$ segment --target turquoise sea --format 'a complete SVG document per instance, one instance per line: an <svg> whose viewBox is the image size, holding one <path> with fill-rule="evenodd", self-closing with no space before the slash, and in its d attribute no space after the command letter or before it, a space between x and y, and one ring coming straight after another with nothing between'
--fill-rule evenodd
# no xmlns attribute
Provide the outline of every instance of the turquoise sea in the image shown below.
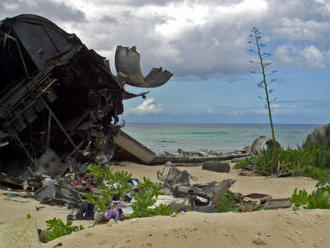
<svg viewBox="0 0 330 248"><path fill-rule="evenodd" d="M177 149L180 148L186 151L199 151L205 149L216 151L229 151L243 148L244 146L251 145L256 138L263 135L271 137L270 129L268 124L194 124L150 123L127 123L123 130L147 147L157 153L161 153L167 151L172 153L177 152ZM275 126L275 132L276 138L280 143L282 147L295 147L302 144L307 135L318 125L292 124L280 124Z"/></svg>

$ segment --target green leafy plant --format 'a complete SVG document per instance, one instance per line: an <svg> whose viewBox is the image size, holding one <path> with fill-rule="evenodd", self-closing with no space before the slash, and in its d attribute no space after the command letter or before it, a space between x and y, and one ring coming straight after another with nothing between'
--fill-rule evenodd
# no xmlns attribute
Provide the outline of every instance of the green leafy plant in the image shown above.
<svg viewBox="0 0 330 248"><path fill-rule="evenodd" d="M47 228L47 232L45 232L45 236L48 242L57 238L61 236L68 235L72 233L72 232L76 232L84 229L82 225L78 226L74 226L72 225L72 221L67 221L67 223L65 225L61 219L53 218L54 219L46 220Z"/></svg>
<svg viewBox="0 0 330 248"><path fill-rule="evenodd" d="M148 208L154 204L155 204L156 200L154 197L154 196L150 191L142 190L137 193L136 192L134 199L136 200L135 201L132 205L133 211L132 218L148 217L152 216L152 210Z"/></svg>
<svg viewBox="0 0 330 248"><path fill-rule="evenodd" d="M176 212L176 210L166 205L162 204L158 206L152 211L153 215L154 215L168 216Z"/></svg>
<svg viewBox="0 0 330 248"><path fill-rule="evenodd" d="M168 215L172 214L175 210L165 205L161 205L153 209L149 208L155 204L158 197L158 196L163 194L165 193L161 192L162 187L157 183L152 182L151 180L145 177L143 177L143 181L140 183L139 188L139 192L135 194L135 198L134 196L135 201L132 205L133 211L131 218L148 217L158 215Z"/></svg>
<svg viewBox="0 0 330 248"><path fill-rule="evenodd" d="M218 201L216 207L216 212L222 213L223 212L239 212L239 207L236 203L234 195L231 191L227 191Z"/></svg>
<svg viewBox="0 0 330 248"><path fill-rule="evenodd" d="M294 204L293 209L295 210L299 208L299 207L307 204L308 202L308 194L306 190L299 190L299 192L297 188L295 188L293 194L290 199L290 201Z"/></svg>
<svg viewBox="0 0 330 248"><path fill-rule="evenodd" d="M254 55L257 56L257 61L250 60L250 63L257 64L259 65L261 70L260 72L262 76L262 80L258 83L258 87L263 88L265 92L266 107L267 107L269 119L272 138L273 143L272 152L272 166L273 164L272 171L280 171L280 165L278 162L278 147L276 142L273 121L271 107L271 102L276 99L270 99L270 95L273 91L273 89L269 89L270 84L276 81L276 79L268 80L268 76L273 74L277 71L273 71L267 74L266 70L271 64L271 62L266 60L271 54L267 52L263 51L263 49L266 45L261 42L262 37L261 33L257 27L253 27L251 30L250 35L251 40L249 42L250 45L254 45L256 48L256 50L252 49L248 50ZM256 71L252 71L252 73L256 73Z"/></svg>
<svg viewBox="0 0 330 248"><path fill-rule="evenodd" d="M329 187L330 185L330 172L329 174L320 180L316 185L316 187L321 188L325 187Z"/></svg>
<svg viewBox="0 0 330 248"><path fill-rule="evenodd" d="M89 201L95 205L96 210L103 212L106 210L111 203L114 195L119 195L123 199L124 194L130 192L130 187L127 181L131 178L131 174L125 171L117 171L113 173L112 169L109 167L105 167L104 169L99 165L89 165L88 167L89 171L88 175L93 177L96 180L101 180L101 183L94 192L90 192L85 196Z"/></svg>
<svg viewBox="0 0 330 248"><path fill-rule="evenodd" d="M140 181L139 189L142 191L150 192L156 199L159 195L162 195L165 193L161 192L162 188L162 186L160 184L152 182L149 178L143 177L143 181L141 183Z"/></svg>
<svg viewBox="0 0 330 248"><path fill-rule="evenodd" d="M292 196L291 195L290 201L294 204L293 209L296 210L301 206L305 208L306 209L330 209L330 176L327 176L316 184L317 189L315 190L310 194L307 193L306 190L299 190L299 193L296 187L295 189Z"/></svg>

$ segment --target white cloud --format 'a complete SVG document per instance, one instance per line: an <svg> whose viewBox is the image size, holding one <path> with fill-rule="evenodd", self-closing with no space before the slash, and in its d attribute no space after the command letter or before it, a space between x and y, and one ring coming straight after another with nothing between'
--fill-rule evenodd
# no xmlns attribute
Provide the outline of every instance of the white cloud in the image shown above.
<svg viewBox="0 0 330 248"><path fill-rule="evenodd" d="M291 45L283 45L276 48L275 55L279 63L288 64L293 64L300 67L307 67L315 69L324 69L328 66L326 64L327 60L330 60L330 50L326 51L321 51L313 45L303 48L299 50Z"/></svg>
<svg viewBox="0 0 330 248"><path fill-rule="evenodd" d="M139 115L151 114L158 113L162 112L162 105L160 104L154 104L154 99L152 98L148 98L150 99L147 99L139 105L134 108L127 111L129 113L131 113Z"/></svg>
<svg viewBox="0 0 330 248"><path fill-rule="evenodd" d="M291 64L296 62L296 60L294 56L292 55L293 51L293 48L291 46L287 45L282 45L277 48L275 52L275 56L276 56L280 63Z"/></svg>
<svg viewBox="0 0 330 248"><path fill-rule="evenodd" d="M143 73L148 72L151 67L162 67L171 71L178 78L206 78L249 73L248 58L246 54L248 33L252 26L259 26L260 30L265 32L265 40L276 43L279 39L282 45L290 42L291 45L281 46L276 52L280 62L300 66L302 62L311 67L324 68L328 60L323 60L315 51L307 50L311 59L303 57L298 51L298 42L316 47L316 43L321 53L330 48L330 5L328 0L220 0L94 0L88 1L78 0L0 0L0 19L23 13L34 13L42 15L54 21L68 32L76 33L89 48L94 49L109 58L113 71L114 57L114 52L117 45L131 46L135 45L140 53ZM310 63L313 58L319 59L318 64Z"/></svg>
<svg viewBox="0 0 330 248"><path fill-rule="evenodd" d="M304 58L306 62L311 68L322 69L326 68L325 59L321 51L315 47L314 46L311 46L307 47L301 51L300 50L300 55Z"/></svg>

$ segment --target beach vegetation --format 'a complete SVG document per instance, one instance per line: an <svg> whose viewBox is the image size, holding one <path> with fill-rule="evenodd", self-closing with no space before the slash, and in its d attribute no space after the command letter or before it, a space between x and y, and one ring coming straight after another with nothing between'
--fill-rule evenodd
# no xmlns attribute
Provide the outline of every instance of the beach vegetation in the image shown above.
<svg viewBox="0 0 330 248"><path fill-rule="evenodd" d="M85 195L88 201L95 205L96 210L103 212L108 208L112 201L114 196L116 195L123 199L125 193L127 193L131 191L128 181L131 177L131 174L127 172L122 170L113 172L112 168L108 167L103 168L99 165L92 164L88 166L89 171L88 176L95 178L93 179L102 181L95 191L92 191Z"/></svg>
<svg viewBox="0 0 330 248"><path fill-rule="evenodd" d="M239 212L240 210L239 206L236 202L234 195L231 191L228 190L218 201L216 205L216 212L220 213L227 212Z"/></svg>
<svg viewBox="0 0 330 248"><path fill-rule="evenodd" d="M296 210L302 207L306 209L330 209L330 177L328 174L328 176L324 178L316 184L317 189L315 190L310 194L308 194L306 190L299 190L295 188L290 200L293 204L293 209Z"/></svg>
<svg viewBox="0 0 330 248"><path fill-rule="evenodd" d="M94 180L100 180L100 184L95 191L92 191L85 195L86 199L90 202L94 204L97 211L103 212L109 208L114 196L119 196L121 200L124 198L124 194L132 191L127 181L131 178L131 174L125 171L120 170L120 171L113 172L112 168L108 167L103 168L99 165L92 164L88 166L89 171L88 175L94 178ZM169 215L176 211L175 210L165 205L161 205L154 208L151 208L156 202L159 195L165 194L161 191L163 187L158 183L152 182L149 178L143 177L139 184L137 191L134 196L134 200L132 204L133 212L130 218L147 217L158 215Z"/></svg>
<svg viewBox="0 0 330 248"><path fill-rule="evenodd" d="M54 219L46 220L47 228L47 230L44 234L47 242L51 241L59 237L71 234L72 232L76 232L84 229L82 225L77 226L73 226L72 223L74 222L70 221L67 221L67 223L65 225L62 220L58 218L52 218Z"/></svg>
<svg viewBox="0 0 330 248"><path fill-rule="evenodd" d="M272 138L273 144L276 144L275 134L271 107L271 103L276 100L275 98L271 99L270 95L274 90L269 88L270 84L276 81L276 79L269 80L269 77L277 72L274 70L268 73L268 67L272 64L269 58L271 55L271 53L264 51L266 46L262 41L262 34L257 27L253 27L250 32L250 39L249 44L254 47L248 51L252 54L257 57L257 60L250 60L250 63L255 64L260 68L260 72L262 79L257 85L258 87L263 89L265 94L266 108L267 108ZM278 163L278 152L279 148L275 145L273 145L271 151L268 155L272 155L269 158L271 162L272 166L272 171L280 171L280 163ZM252 71L252 73L257 73L257 71ZM264 98L259 96L262 100Z"/></svg>
<svg viewBox="0 0 330 248"><path fill-rule="evenodd" d="M305 145L296 149L289 148L283 149L278 149L278 158L281 170L281 172L286 173L290 173L295 176L305 176L315 178L321 180L330 174L330 149L324 146L318 145L311 146ZM236 164L234 168L239 168L243 169L251 165L256 166L255 172L266 175L271 175L273 171L271 159L272 155L272 151L265 150L262 154L252 156Z"/></svg>
<svg viewBox="0 0 330 248"><path fill-rule="evenodd" d="M149 178L143 177L143 181L139 184L139 191L135 194L134 199L135 200L132 205L133 211L131 218L149 217L157 215L170 215L175 212L175 210L165 205L161 205L154 208L151 208L156 202L159 195L165 194L161 191L162 187L157 183L152 182Z"/></svg>

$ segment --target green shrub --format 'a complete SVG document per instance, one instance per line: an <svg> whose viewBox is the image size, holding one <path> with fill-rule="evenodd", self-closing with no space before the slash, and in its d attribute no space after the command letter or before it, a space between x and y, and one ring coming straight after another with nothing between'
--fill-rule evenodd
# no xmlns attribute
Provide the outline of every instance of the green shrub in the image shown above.
<svg viewBox="0 0 330 248"><path fill-rule="evenodd" d="M131 174L124 171L118 171L114 173L110 167L103 168L98 165L89 165L88 168L90 172L88 175L92 177L96 180L101 180L101 183L94 192L89 192L85 197L89 201L95 205L96 210L103 212L106 210L111 203L114 195L119 195L122 200L124 195L124 194L130 192L131 190L127 181L131 178ZM162 205L152 209L150 207L155 204L158 196L162 194L162 187L157 183L152 182L149 178L143 177L143 181L139 185L138 192L135 194L134 199L135 200L132 204L133 211L132 218L143 217L147 217L157 215L169 215L175 211L169 207Z"/></svg>
<svg viewBox="0 0 330 248"><path fill-rule="evenodd" d="M218 201L216 207L216 212L220 213L225 212L239 212L239 207L236 203L234 196L234 195L231 191L227 191Z"/></svg>
<svg viewBox="0 0 330 248"><path fill-rule="evenodd" d="M47 228L47 232L45 232L45 236L48 242L57 238L61 236L68 235L72 233L72 232L76 232L84 229L82 225L78 226L72 226L72 221L67 221L67 223L65 225L61 219L53 218L54 219L46 220Z"/></svg>
<svg viewBox="0 0 330 248"><path fill-rule="evenodd" d="M308 194L306 190L299 190L299 193L297 188L295 188L293 194L290 199L290 200L294 205L294 210L295 210L301 206L303 206L307 204L308 202Z"/></svg>
<svg viewBox="0 0 330 248"><path fill-rule="evenodd" d="M152 216L152 214L151 209L148 208L154 204L155 204L156 200L151 192L143 190L135 194L135 198L134 196L135 201L132 205L133 211L132 218L147 217Z"/></svg>
<svg viewBox="0 0 330 248"><path fill-rule="evenodd" d="M306 176L318 179L320 180L330 173L330 149L325 147L317 146L305 146L304 148L292 149L291 148L283 149L278 150L279 163L281 170L286 171L290 171L294 173L294 175L301 176ZM272 165L272 150L268 150L257 156L252 156L249 158L236 164L235 168L243 168L248 165L256 165L257 167L256 172L262 173L271 174L273 170Z"/></svg>
<svg viewBox="0 0 330 248"><path fill-rule="evenodd" d="M152 211L153 213L153 215L155 215L168 216L176 212L176 210L170 207L163 204L162 204L158 206Z"/></svg>
<svg viewBox="0 0 330 248"><path fill-rule="evenodd" d="M104 169L99 165L89 165L88 168L90 172L88 175L93 177L96 180L100 180L102 181L95 192L90 192L85 196L89 201L95 205L96 210L103 212L106 210L111 203L114 195L119 195L123 199L124 194L130 192L130 187L127 181L131 178L131 174L125 171L118 171L114 173L110 167L105 167Z"/></svg>
<svg viewBox="0 0 330 248"><path fill-rule="evenodd" d="M294 204L293 209L295 210L302 206L306 209L330 209L330 177L328 174L328 176L324 178L316 184L317 189L315 190L310 194L307 193L306 190L299 190L299 193L297 189L296 187L295 189L292 196L291 195L290 201Z"/></svg>
<svg viewBox="0 0 330 248"><path fill-rule="evenodd" d="M140 183L139 188L139 192L135 194L135 198L134 196L135 201L132 205L133 211L131 218L148 217L158 215L169 215L176 211L175 210L167 206L163 205L161 205L153 209L149 208L153 205L154 205L159 195L163 194L161 191L162 187L157 183L153 183L149 178L143 177L143 182Z"/></svg>

